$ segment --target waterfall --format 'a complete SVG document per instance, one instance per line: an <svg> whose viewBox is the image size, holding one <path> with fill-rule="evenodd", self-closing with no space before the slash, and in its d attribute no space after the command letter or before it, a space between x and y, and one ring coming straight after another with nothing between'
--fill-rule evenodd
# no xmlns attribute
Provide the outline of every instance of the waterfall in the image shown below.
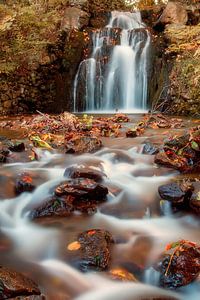
<svg viewBox="0 0 200 300"><path fill-rule="evenodd" d="M119 110L128 111L143 110L147 108L148 84L148 59L151 41L149 33L141 19L140 12L128 13L130 12L119 12L113 11L111 17L109 24L103 29L97 30L92 33L92 51L91 56L80 63L74 82L74 111L111 111Z"/></svg>

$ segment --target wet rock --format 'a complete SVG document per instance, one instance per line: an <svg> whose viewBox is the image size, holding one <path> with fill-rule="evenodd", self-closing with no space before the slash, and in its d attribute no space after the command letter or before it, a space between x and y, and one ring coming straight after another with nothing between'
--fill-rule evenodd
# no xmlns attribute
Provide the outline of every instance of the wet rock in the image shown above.
<svg viewBox="0 0 200 300"><path fill-rule="evenodd" d="M9 153L9 151L1 150L0 151L0 163L6 163L7 161L7 157Z"/></svg>
<svg viewBox="0 0 200 300"><path fill-rule="evenodd" d="M58 199L55 197L48 199L47 200L44 204L37 208L33 210L30 214L30 218L36 218L53 216L66 217L70 215L73 211L73 207L72 203L73 199L74 198L68 197L67 201L62 199Z"/></svg>
<svg viewBox="0 0 200 300"><path fill-rule="evenodd" d="M114 122L119 123L125 122L129 122L130 120L127 115L123 114L119 114L121 113L117 114L113 117L110 119Z"/></svg>
<svg viewBox="0 0 200 300"><path fill-rule="evenodd" d="M58 197L65 197L70 195L76 199L76 201L80 199L85 199L85 200L89 199L99 201L105 200L105 198L108 193L108 189L102 185L97 183L93 180L92 179L76 178L77 179L69 180L64 182L55 189L55 195Z"/></svg>
<svg viewBox="0 0 200 300"><path fill-rule="evenodd" d="M133 138L137 137L137 129L131 129L126 132L126 137L129 138Z"/></svg>
<svg viewBox="0 0 200 300"><path fill-rule="evenodd" d="M64 176L74 178L85 178L94 180L96 182L100 182L104 180L102 179L106 176L105 173L102 172L88 167L70 167L66 169L64 173Z"/></svg>
<svg viewBox="0 0 200 300"><path fill-rule="evenodd" d="M170 254L166 254L162 256L162 257L155 268L161 273L160 281L160 285L165 288L174 289L178 287L186 285L190 283L196 279L199 274L200 270L200 250L199 246L198 246L193 243L185 241L181 241L177 243L171 247L176 249L174 251L170 256Z"/></svg>
<svg viewBox="0 0 200 300"><path fill-rule="evenodd" d="M8 146L10 147L8 147L10 151L15 152L21 152L25 151L25 144L22 142L13 142Z"/></svg>
<svg viewBox="0 0 200 300"><path fill-rule="evenodd" d="M70 250L73 255L72 260L77 267L83 271L96 270L101 271L106 269L109 267L111 259L111 245L114 241L110 233L107 231L99 229L92 229L82 233L78 236L77 241L68 245L68 253Z"/></svg>
<svg viewBox="0 0 200 300"><path fill-rule="evenodd" d="M32 192L35 188L35 186L33 184L33 180L31 176L27 173L24 173L20 175L19 176L16 180L15 185L15 193L18 195L24 192Z"/></svg>
<svg viewBox="0 0 200 300"><path fill-rule="evenodd" d="M190 135L188 134L184 134L186 135L180 136L180 137L167 140L165 140L165 144L163 145L175 148L181 148L185 146L189 141Z"/></svg>
<svg viewBox="0 0 200 300"><path fill-rule="evenodd" d="M66 144L66 153L73 153L80 154L90 152L94 152L98 150L102 147L102 143L101 140L96 137L84 136L78 136L69 140Z"/></svg>
<svg viewBox="0 0 200 300"><path fill-rule="evenodd" d="M190 200L189 204L191 209L195 212L199 214L200 214L200 182L195 182L197 183L193 183L194 189L194 190L190 199Z"/></svg>
<svg viewBox="0 0 200 300"><path fill-rule="evenodd" d="M15 271L5 267L0 267L0 299L5 299L17 297L22 296L34 296L39 295L41 294L39 289L35 282L28 278L21 273Z"/></svg>
<svg viewBox="0 0 200 300"><path fill-rule="evenodd" d="M177 183L168 183L170 184L163 185L158 188L158 190L159 194L162 199L167 200L174 202L182 202L184 198L185 194Z"/></svg>
<svg viewBox="0 0 200 300"><path fill-rule="evenodd" d="M142 151L143 154L154 155L158 153L159 151L159 149L152 144L150 143L145 143Z"/></svg>
<svg viewBox="0 0 200 300"><path fill-rule="evenodd" d="M71 215L75 211L79 211L88 214L92 214L96 212L99 202L105 201L108 191L107 187L101 185L90 179L78 178L63 182L63 183L54 189L55 196L49 199L41 206L32 211L30 215L31 218L35 218L49 216L62 216L62 217Z"/></svg>
<svg viewBox="0 0 200 300"><path fill-rule="evenodd" d="M161 151L160 152L156 154L154 161L157 164L159 164L167 167L176 169L182 171L189 171L191 168L186 159L177 155L174 152L173 154L170 158L165 151Z"/></svg>
<svg viewBox="0 0 200 300"><path fill-rule="evenodd" d="M111 279L114 280L126 282L138 282L138 280L134 277L135 276L126 270L127 269L121 268L113 268L115 269L111 269L108 274Z"/></svg>

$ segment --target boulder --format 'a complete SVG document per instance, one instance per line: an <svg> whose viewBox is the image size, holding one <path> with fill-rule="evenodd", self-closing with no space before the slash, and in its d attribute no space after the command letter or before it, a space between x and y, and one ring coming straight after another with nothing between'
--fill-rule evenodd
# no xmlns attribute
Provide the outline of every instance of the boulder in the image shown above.
<svg viewBox="0 0 200 300"><path fill-rule="evenodd" d="M76 29L80 30L81 29L85 26L87 26L89 22L89 19L90 15L79 8L75 7L67 7L64 12L64 14L63 18L61 22L61 30L68 31L66 30Z"/></svg>
<svg viewBox="0 0 200 300"><path fill-rule="evenodd" d="M102 147L102 143L101 140L96 137L86 136L77 136L67 141L66 146L66 153L74 153L79 154L91 152L94 152L98 150Z"/></svg>
<svg viewBox="0 0 200 300"><path fill-rule="evenodd" d="M74 178L85 178L94 180L95 182L99 182L103 181L103 178L106 177L106 174L101 171L96 170L88 167L69 167L65 170L64 175L64 176Z"/></svg>
<svg viewBox="0 0 200 300"><path fill-rule="evenodd" d="M159 194L162 199L174 202L182 202L184 198L185 194L185 192L183 192L180 186L176 183L168 183L170 184L163 185L158 188L158 190Z"/></svg>
<svg viewBox="0 0 200 300"><path fill-rule="evenodd" d="M156 147L152 144L148 142L146 143L145 143L143 148L142 150L142 154L154 155L158 153L159 152L159 148Z"/></svg>
<svg viewBox="0 0 200 300"><path fill-rule="evenodd" d="M178 287L186 285L190 283L195 280L198 276L200 272L200 250L199 246L193 243L186 241L181 241L176 243L173 243L172 248L175 248L173 254L164 254L158 263L155 268L161 273L160 282L160 286L171 289L175 289Z"/></svg>
<svg viewBox="0 0 200 300"><path fill-rule="evenodd" d="M105 199L105 198L108 193L108 189L102 185L95 182L94 180L85 178L75 178L77 179L69 180L64 182L55 189L55 195L58 197L65 198L66 196L70 196L74 197L77 201L81 199L85 199L85 200L89 199L93 199L97 201L101 201Z"/></svg>
<svg viewBox="0 0 200 300"><path fill-rule="evenodd" d="M8 299L13 298L19 296L34 296L39 295L41 294L39 289L36 283L27 277L20 273L8 268L0 266L0 299ZM34 299L38 299L40 298L36 298Z"/></svg>
<svg viewBox="0 0 200 300"><path fill-rule="evenodd" d="M101 271L107 269L110 263L111 259L111 245L114 241L111 234L107 231L100 229L92 229L84 232L79 235L76 241L68 245L67 250L68 248L68 253L71 257L72 263L80 269L85 272L91 270Z"/></svg>
<svg viewBox="0 0 200 300"><path fill-rule="evenodd" d="M158 22L160 24L166 25L167 24L177 24L184 25L186 24L188 19L188 15L185 7L181 3L177 2L168 2L168 3L162 14L159 19Z"/></svg>
<svg viewBox="0 0 200 300"><path fill-rule="evenodd" d="M37 208L33 210L30 214L30 218L36 218L50 216L58 216L65 217L71 215L75 211L79 211L86 214L92 214L96 212L98 203L105 201L108 189L102 185L95 182L94 180L85 178L78 178L66 181L56 187L54 193L55 195L46 200L44 204Z"/></svg>
<svg viewBox="0 0 200 300"><path fill-rule="evenodd" d="M190 199L190 200L189 204L191 209L198 214L200 214L200 183L199 181L194 183L193 182L194 190Z"/></svg>
<svg viewBox="0 0 200 300"><path fill-rule="evenodd" d="M18 195L24 192L32 192L35 188L35 186L33 184L33 180L31 176L27 173L22 173L24 174L20 174L16 180L15 185L15 193Z"/></svg>

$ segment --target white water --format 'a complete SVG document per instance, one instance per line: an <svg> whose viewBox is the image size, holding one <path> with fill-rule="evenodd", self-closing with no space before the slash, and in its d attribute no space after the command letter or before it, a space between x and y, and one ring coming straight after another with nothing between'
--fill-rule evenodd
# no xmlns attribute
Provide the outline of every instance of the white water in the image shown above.
<svg viewBox="0 0 200 300"><path fill-rule="evenodd" d="M41 154L41 162L6 165L1 169L0 176L9 172L14 174L23 168L27 171L38 172L45 171L47 179L32 193L25 193L17 198L0 200L0 232L7 236L13 243L12 251L9 255L12 261L18 260L35 264L47 273L46 288L47 299L68 299L65 293L61 298L58 297L59 291L57 284L58 280L63 284L67 292L70 293L71 299L84 300L91 300L95 299L104 300L117 300L140 299L147 297L167 297L174 296L178 299L198 299L198 288L186 287L184 294L173 293L150 285L154 284L151 274L151 270L147 270L143 283L114 283L102 274L83 274L71 267L60 255L60 248L65 249L68 242L68 236L75 225L79 234L85 225L75 219L62 219L63 228L58 228L58 219L56 219L55 225L48 228L30 221L27 216L30 209L39 205L50 195L50 189L63 180L63 174L66 167L71 165L82 166L86 165L102 171L107 175L104 184L108 186L115 186L121 191L115 196L111 191L105 206L120 203L127 201L135 206L142 205L151 213L147 214L145 209L141 219L122 219L102 213L104 205L98 213L89 218L88 228L102 228L108 230L115 236L123 236L125 241L115 246L115 256L125 260L137 263L138 247L145 236L149 239L150 245L143 259L147 265L155 262L167 243L181 239L186 239L199 242L199 221L193 215L175 219L172 215L160 217L155 215L150 218L152 211L152 204L156 202L157 187L169 179L169 175L148 177L142 176L133 176L134 172L138 170L146 170L155 168L148 156L142 155L137 147L127 150L129 151L105 148L95 154L77 156ZM52 284L54 292L53 297L48 294ZM50 282L47 276L53 276L55 283ZM4 258L0 258L1 265L5 264Z"/></svg>
<svg viewBox="0 0 200 300"><path fill-rule="evenodd" d="M74 83L74 111L78 111L81 103L85 101L85 111L100 111L102 112L118 110L123 111L133 112L147 109L148 79L148 66L150 46L151 39L148 31L143 23L139 12L132 13L118 12L112 12L111 20L106 27L93 33L92 40L93 51L90 58L83 60L79 66Z"/></svg>

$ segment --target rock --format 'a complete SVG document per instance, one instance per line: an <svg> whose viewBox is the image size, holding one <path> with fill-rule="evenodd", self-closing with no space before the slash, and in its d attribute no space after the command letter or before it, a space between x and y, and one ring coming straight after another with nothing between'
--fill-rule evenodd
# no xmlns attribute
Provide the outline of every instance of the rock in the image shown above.
<svg viewBox="0 0 200 300"><path fill-rule="evenodd" d="M92 229L84 232L79 235L76 241L68 245L68 252L70 251L73 257L72 258L73 262L77 267L83 271L87 271L92 270L101 271L107 269L110 264L111 258L111 245L114 241L110 233L107 231L99 229Z"/></svg>
<svg viewBox="0 0 200 300"><path fill-rule="evenodd" d="M30 279L22 274L11 269L4 267L0 267L0 299L6 299L16 297L21 295L22 296L34 296L39 295L41 294L39 289L35 282Z"/></svg>
<svg viewBox="0 0 200 300"><path fill-rule="evenodd" d="M126 132L126 137L129 138L133 138L137 137L137 129L131 129Z"/></svg>
<svg viewBox="0 0 200 300"><path fill-rule="evenodd" d="M99 182L103 181L103 178L106 177L106 174L100 171L87 167L70 167L66 169L64 173L64 176L74 178L85 178L94 180L95 182Z"/></svg>
<svg viewBox="0 0 200 300"><path fill-rule="evenodd" d="M123 123L121 122L125 123L123 122L129 122L130 120L127 115L120 113L116 114L115 113L114 117L111 118L112 121L118 123Z"/></svg>
<svg viewBox="0 0 200 300"><path fill-rule="evenodd" d="M0 163L6 163L7 161L6 156L7 156L5 152L6 151L0 151Z"/></svg>
<svg viewBox="0 0 200 300"><path fill-rule="evenodd" d="M160 197L164 200L166 200L171 201L176 203L177 202L182 202L184 198L185 194L177 183L168 183L170 184L163 185L158 188L158 190Z"/></svg>
<svg viewBox="0 0 200 300"><path fill-rule="evenodd" d="M168 2L168 3L162 14L159 19L157 23L158 24L164 25L169 24L179 24L184 25L187 23L188 17L187 12L185 8L181 3L177 2Z"/></svg>
<svg viewBox="0 0 200 300"><path fill-rule="evenodd" d="M159 149L152 144L150 143L145 143L143 148L142 150L142 154L154 155L158 153L159 151Z"/></svg>
<svg viewBox="0 0 200 300"><path fill-rule="evenodd" d="M96 212L97 206L100 202L105 201L108 190L107 188L95 182L94 180L81 178L77 178L63 182L62 184L55 188L55 195L49 199L41 206L37 208L30 213L30 217L33 218L43 217L50 216L60 216L65 217L71 215L75 211L79 211L88 214L92 214Z"/></svg>
<svg viewBox="0 0 200 300"><path fill-rule="evenodd" d="M194 189L194 190L190 199L189 204L191 209L195 212L199 214L200 212L200 182L195 182L197 183L193 183Z"/></svg>
<svg viewBox="0 0 200 300"><path fill-rule="evenodd" d="M11 142L11 143L8 148L9 148L10 151L15 152L21 152L25 151L25 144L22 142Z"/></svg>
<svg viewBox="0 0 200 300"><path fill-rule="evenodd" d="M27 173L24 173L20 175L19 176L16 180L15 185L15 193L18 195L24 192L32 192L35 188L35 187L32 182L33 182L33 180L31 176Z"/></svg>
<svg viewBox="0 0 200 300"><path fill-rule="evenodd" d="M76 178L77 179L69 180L64 182L55 189L55 196L64 198L69 195L73 197L78 201L79 199L83 199L88 200L88 199L92 200L99 201L105 200L105 198L108 193L108 189L102 185L97 183L93 180L92 179Z"/></svg>
<svg viewBox="0 0 200 300"><path fill-rule="evenodd" d="M154 161L157 164L159 164L167 167L176 169L182 171L189 171L191 168L186 159L181 157L174 154L173 157L169 157L164 151L160 151L160 152L156 154Z"/></svg>
<svg viewBox="0 0 200 300"><path fill-rule="evenodd" d="M138 280L134 277L135 276L126 270L127 269L121 268L113 268L115 269L111 269L108 274L111 279L114 280L126 282L138 282Z"/></svg>
<svg viewBox="0 0 200 300"><path fill-rule="evenodd" d="M163 255L155 268L161 273L160 281L160 285L165 288L174 289L178 287L186 285L190 283L195 280L198 276L200 271L200 247L191 242L185 241L180 241L175 248L173 254L167 254Z"/></svg>
<svg viewBox="0 0 200 300"><path fill-rule="evenodd" d="M73 207L71 202L70 204L70 200L73 201L73 198L66 199L68 200L68 201L61 199L55 198L57 197L53 197L49 199L47 199L47 200L44 204L37 208L33 210L30 214L30 218L36 218L53 216L66 217L70 215L73 211Z"/></svg>
<svg viewBox="0 0 200 300"><path fill-rule="evenodd" d="M77 136L67 141L66 146L66 153L73 153L80 154L90 152L94 152L98 150L102 147L102 143L101 140L96 137L84 136Z"/></svg>
<svg viewBox="0 0 200 300"><path fill-rule="evenodd" d="M65 10L63 20L62 18L61 26L61 30L67 30L65 31L72 29L77 29L79 30L88 25L90 15L79 8L75 7L67 7Z"/></svg>
<svg viewBox="0 0 200 300"><path fill-rule="evenodd" d="M175 138L167 140L165 140L164 145L167 146L174 148L181 148L185 146L189 141L190 136L189 134L185 134L185 135Z"/></svg>

